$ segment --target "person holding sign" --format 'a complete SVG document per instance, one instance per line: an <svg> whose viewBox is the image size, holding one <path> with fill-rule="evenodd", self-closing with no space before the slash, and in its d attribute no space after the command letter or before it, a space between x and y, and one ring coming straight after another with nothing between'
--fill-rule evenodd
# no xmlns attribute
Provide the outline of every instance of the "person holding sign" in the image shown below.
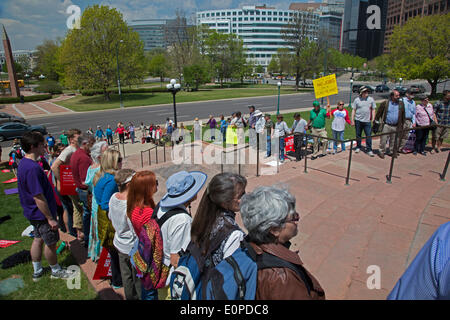
<svg viewBox="0 0 450 320"><path fill-rule="evenodd" d="M360 90L360 96L355 99L352 105L352 110L351 125L355 126L357 142L357 146L355 150L356 153L359 153L362 147L361 140L363 129L366 137L366 150L369 156L372 157L374 156L372 149L371 127L371 123L375 118L376 103L372 97L369 97L368 88L363 85Z"/></svg>
<svg viewBox="0 0 450 320"><path fill-rule="evenodd" d="M70 275L67 271L60 266L57 261L56 246L59 239L58 223L56 219L57 211L56 201L52 187L45 173L37 162L44 154L45 150L45 140L41 133L37 132L30 132L24 134L21 140L21 145L26 154L19 164L18 169L18 188L20 201L24 215L34 227L34 238L30 250L34 272L32 276L33 281L37 281L43 276L44 272L41 262L43 252L51 268L51 278L67 279ZM44 251L42 248L45 243Z"/></svg>
<svg viewBox="0 0 450 320"><path fill-rule="evenodd" d="M319 137L321 137L322 149L322 157L326 155L327 148L328 144L327 137L327 132L325 127L326 117L327 113L325 109L320 108L320 104L317 100L313 102L314 109L310 111L310 119L307 125L311 130L312 135L314 135L313 155L311 156L311 160L315 160L319 155L318 155L320 147L319 142Z"/></svg>
<svg viewBox="0 0 450 320"><path fill-rule="evenodd" d="M333 139L338 139L342 141L344 140L344 134L346 123L351 124L348 114L348 112L344 107L344 102L339 100L337 109L331 110L329 103L327 106L327 117L333 116L332 129ZM335 154L337 150L337 141L333 141L333 154ZM341 150L345 152L345 144L343 141L341 145Z"/></svg>
<svg viewBox="0 0 450 320"><path fill-rule="evenodd" d="M56 188L59 194L69 196L71 204L64 201L62 202L64 207L69 211L69 229L73 224L73 228L77 229L77 236L78 240L82 241L84 240L83 227L83 209L80 203L80 201L75 189L71 190L65 190L61 181L60 169L61 165L65 165L69 166L72 155L78 148L78 138L81 134L81 130L77 129L70 129L67 135L69 143L69 146L65 148L54 162L51 168L55 178L56 184ZM74 216L70 216L72 212Z"/></svg>

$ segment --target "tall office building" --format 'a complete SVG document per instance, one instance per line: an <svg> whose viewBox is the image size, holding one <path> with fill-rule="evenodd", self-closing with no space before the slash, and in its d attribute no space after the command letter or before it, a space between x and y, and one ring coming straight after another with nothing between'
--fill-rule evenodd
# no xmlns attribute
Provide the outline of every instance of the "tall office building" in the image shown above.
<svg viewBox="0 0 450 320"><path fill-rule="evenodd" d="M385 36L384 51L385 53L389 52L389 38L392 34L394 27L398 25L402 25L412 18L419 16L423 17L423 16L448 13L450 8L450 0L389 0L387 11L387 15Z"/></svg>
<svg viewBox="0 0 450 320"><path fill-rule="evenodd" d="M311 41L319 35L319 15L312 12L289 10L279 10L272 7L265 6L245 6L241 9L230 9L203 11L196 13L197 21L197 25L207 25L211 29L224 33L233 33L243 40L244 46L248 59L255 61L260 65L267 67L273 55L277 53L278 48L288 47L281 34L281 29L287 26L294 13L298 12L307 24L307 36Z"/></svg>
<svg viewBox="0 0 450 320"><path fill-rule="evenodd" d="M387 0L346 0L345 7L343 24L342 51L348 53L362 57L370 60L382 54L383 53L384 39L386 24ZM379 27L372 27L373 18L379 22ZM379 10L376 11L368 10L369 6L377 6Z"/></svg>
<svg viewBox="0 0 450 320"><path fill-rule="evenodd" d="M184 19L180 21L176 19L150 19L148 20L134 20L129 23L130 27L139 34L140 39L144 42L144 50L147 51L157 48L162 48L166 49L177 36L177 32L181 38L186 37L186 30L189 26Z"/></svg>
<svg viewBox="0 0 450 320"><path fill-rule="evenodd" d="M341 50L342 22L345 0L324 0L320 3L318 2L296 3L291 3L289 7L290 10L308 11L319 14L320 18L320 30L319 37L325 36L329 47Z"/></svg>

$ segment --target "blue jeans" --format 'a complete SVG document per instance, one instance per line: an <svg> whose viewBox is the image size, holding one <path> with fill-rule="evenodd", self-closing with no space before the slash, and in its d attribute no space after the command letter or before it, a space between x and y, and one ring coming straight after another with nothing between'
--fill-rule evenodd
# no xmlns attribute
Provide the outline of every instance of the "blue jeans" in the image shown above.
<svg viewBox="0 0 450 320"><path fill-rule="evenodd" d="M82 204L83 210L83 231L86 245L87 245L89 237L90 229L91 211L88 204L88 191L87 189L85 190L77 188L76 190L78 194L80 200Z"/></svg>
<svg viewBox="0 0 450 320"><path fill-rule="evenodd" d="M372 138L367 136L371 136L371 122L363 122L356 120L355 121L355 126L357 142L357 148L361 149L362 145L361 144L362 131L364 130L364 131L366 138L366 150L367 152L372 151Z"/></svg>
<svg viewBox="0 0 450 320"><path fill-rule="evenodd" d="M332 130L333 139L344 140L344 131L338 131ZM333 148L336 152L337 148L337 141L333 141ZM342 142L341 147L342 151L345 151L345 144L346 143Z"/></svg>
<svg viewBox="0 0 450 320"><path fill-rule="evenodd" d="M142 284L142 290L141 294L142 300L158 300L158 292L156 289L146 290Z"/></svg>
<svg viewBox="0 0 450 320"><path fill-rule="evenodd" d="M109 145L113 144L113 136L107 136L107 140L108 144Z"/></svg>
<svg viewBox="0 0 450 320"><path fill-rule="evenodd" d="M71 199L66 195L62 196L58 191L56 187L55 186L54 190L60 200L64 210L67 211L68 215L68 226L69 230L66 230L69 234L75 237L77 237L77 232L73 227L73 205Z"/></svg>
<svg viewBox="0 0 450 320"><path fill-rule="evenodd" d="M280 160L283 160L283 162L285 158L284 151L285 145L284 136L279 138L279 156Z"/></svg>
<svg viewBox="0 0 450 320"><path fill-rule="evenodd" d="M267 157L270 157L271 155L271 136L267 136L267 147L266 145L267 153Z"/></svg>
<svg viewBox="0 0 450 320"><path fill-rule="evenodd" d="M135 132L134 131L130 131L130 136L132 143L133 144L134 144L135 138Z"/></svg>

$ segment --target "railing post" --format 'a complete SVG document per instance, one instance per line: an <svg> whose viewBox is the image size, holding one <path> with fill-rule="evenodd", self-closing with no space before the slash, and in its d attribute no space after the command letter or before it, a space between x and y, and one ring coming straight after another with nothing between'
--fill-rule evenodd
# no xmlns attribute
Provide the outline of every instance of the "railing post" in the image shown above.
<svg viewBox="0 0 450 320"><path fill-rule="evenodd" d="M164 162L166 162L166 144L163 145L164 158Z"/></svg>
<svg viewBox="0 0 450 320"><path fill-rule="evenodd" d="M349 156L347 172L346 181L345 185L349 185L350 171L352 158L353 140L351 140L350 148L350 152Z"/></svg>
<svg viewBox="0 0 450 320"><path fill-rule="evenodd" d="M387 180L386 182L390 184L392 183L391 178L392 180L392 175L394 163L395 158L397 157L398 135L398 131L395 132L394 145L394 149L392 155L390 167L389 175L386 176Z"/></svg>
<svg viewBox="0 0 450 320"><path fill-rule="evenodd" d="M157 144L155 148L157 148L155 149L156 157L156 164L158 164L158 154L157 150L158 147Z"/></svg>
<svg viewBox="0 0 450 320"><path fill-rule="evenodd" d="M122 144L123 148L123 158L127 157L126 156L125 152L125 148L124 143Z"/></svg>
<svg viewBox="0 0 450 320"><path fill-rule="evenodd" d="M143 168L143 155L141 150L141 168Z"/></svg>
<svg viewBox="0 0 450 320"><path fill-rule="evenodd" d="M223 156L225 153L225 151L222 151L221 156L221 173L223 173Z"/></svg>
<svg viewBox="0 0 450 320"><path fill-rule="evenodd" d="M257 165L256 170L256 176L259 177L259 142L260 140L259 133L257 133L257 162L256 167Z"/></svg>
<svg viewBox="0 0 450 320"><path fill-rule="evenodd" d="M441 181L445 181L445 179L447 171L449 165L450 157L450 152L449 150L448 154L445 166L444 165L444 169L442 173L441 175L440 173L440 179Z"/></svg>
<svg viewBox="0 0 450 320"><path fill-rule="evenodd" d="M306 139L305 144L305 148L304 157L305 161L304 168L304 173L308 173L307 170L307 155L308 139L308 134L305 134Z"/></svg>
<svg viewBox="0 0 450 320"><path fill-rule="evenodd" d="M149 161L149 167L151 164L151 147L148 151Z"/></svg>

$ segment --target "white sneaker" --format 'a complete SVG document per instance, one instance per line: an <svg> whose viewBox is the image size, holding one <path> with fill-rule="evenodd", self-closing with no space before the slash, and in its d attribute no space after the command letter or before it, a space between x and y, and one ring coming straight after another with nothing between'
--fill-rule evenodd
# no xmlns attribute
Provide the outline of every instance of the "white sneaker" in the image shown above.
<svg viewBox="0 0 450 320"><path fill-rule="evenodd" d="M355 150L355 153L359 153L360 151L359 147L358 149L357 147Z"/></svg>
<svg viewBox="0 0 450 320"><path fill-rule="evenodd" d="M334 156L336 154L336 150L333 150L332 153Z"/></svg>
<svg viewBox="0 0 450 320"><path fill-rule="evenodd" d="M369 151L368 154L370 157L374 157L374 153L371 151Z"/></svg>

